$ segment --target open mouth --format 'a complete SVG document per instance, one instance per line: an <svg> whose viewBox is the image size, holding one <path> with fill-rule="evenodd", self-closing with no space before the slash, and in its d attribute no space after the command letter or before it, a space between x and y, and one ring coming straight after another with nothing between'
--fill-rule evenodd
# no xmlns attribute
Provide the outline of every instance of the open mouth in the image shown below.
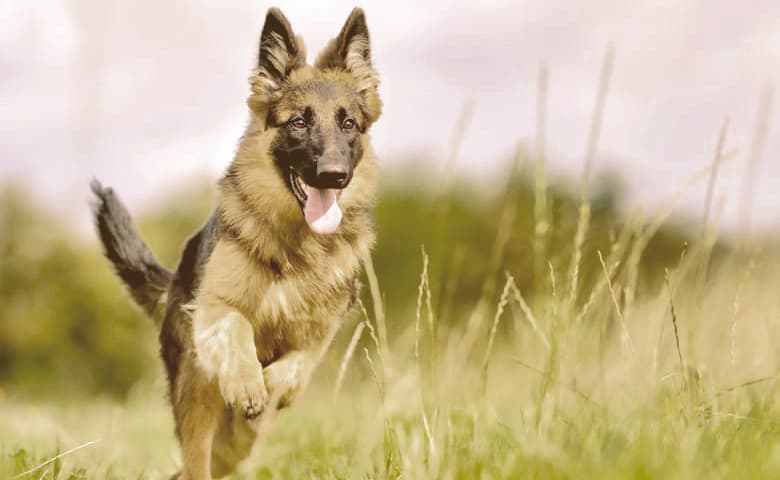
<svg viewBox="0 0 780 480"><path fill-rule="evenodd" d="M304 206L308 198L308 197L304 188L305 182L294 172L293 168L289 168L289 179L292 190L294 195L301 205Z"/></svg>
<svg viewBox="0 0 780 480"><path fill-rule="evenodd" d="M338 203L341 193L341 189L322 189L310 186L300 176L295 173L294 168L289 169L289 179L292 192L302 208L306 222L313 232L326 235L335 233L340 225L343 215Z"/></svg>

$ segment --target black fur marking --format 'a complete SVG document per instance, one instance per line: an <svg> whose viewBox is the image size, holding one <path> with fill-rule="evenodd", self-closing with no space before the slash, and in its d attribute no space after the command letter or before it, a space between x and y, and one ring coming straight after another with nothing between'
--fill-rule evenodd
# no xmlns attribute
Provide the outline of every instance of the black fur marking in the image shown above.
<svg viewBox="0 0 780 480"><path fill-rule="evenodd" d="M178 369L181 362L181 355L185 347L191 340L191 322L182 320L187 314L181 310L192 301L199 285L205 264L208 260L214 247L219 228L219 218L215 211L203 227L190 238L187 242L178 267L171 284L171 291L166 313L159 336L161 351L171 390L178 373Z"/></svg>
<svg viewBox="0 0 780 480"><path fill-rule="evenodd" d="M158 262L146 244L134 228L130 214L111 189L103 187L97 180L93 180L90 186L97 200L92 204L96 227L104 248L105 255L112 263L117 273L126 285L135 301L152 317L156 317L160 297L167 289L173 275Z"/></svg>
<svg viewBox="0 0 780 480"><path fill-rule="evenodd" d="M227 181L233 182L237 180L239 175L237 166L235 163L231 163L230 165L225 172L224 179Z"/></svg>
<svg viewBox="0 0 780 480"><path fill-rule="evenodd" d="M224 238L236 243L241 247L242 251L246 252L251 260L253 260L261 269L270 269L277 279L282 277L283 271L279 262L275 259L270 259L266 261L261 260L259 253L253 245L241 236L237 230L228 225L224 224L220 227L224 234Z"/></svg>
<svg viewBox="0 0 780 480"><path fill-rule="evenodd" d="M244 239L241 235L238 230L229 225L225 224L222 228L226 238L237 243L241 246L242 250L246 252L253 258L255 258L257 254L256 249L252 244Z"/></svg>
<svg viewBox="0 0 780 480"><path fill-rule="evenodd" d="M362 143L359 136L355 136L349 144L350 156L353 162L354 168L359 164L364 152Z"/></svg>
<svg viewBox="0 0 780 480"><path fill-rule="evenodd" d="M339 124L342 124L347 117L347 112L345 108L341 107L339 107L336 114L336 119Z"/></svg>
<svg viewBox="0 0 780 480"><path fill-rule="evenodd" d="M198 288L200 281L203 267L207 261L213 249L215 242L215 238L219 228L219 218L215 211L211 216L205 225L195 234L188 241L184 250L177 270L174 277L174 284L189 292L193 292Z"/></svg>
<svg viewBox="0 0 780 480"><path fill-rule="evenodd" d="M349 45L355 37L362 36L369 41L369 34L363 9L355 8L351 13L344 26L339 36L339 52L344 59L346 59ZM360 52L365 60L370 60L370 51L367 49Z"/></svg>
<svg viewBox="0 0 780 480"><path fill-rule="evenodd" d="M170 398L174 398L173 392L181 361L181 355L184 350L184 343L181 342L180 336L187 333L191 334L192 329L190 324L185 324L175 325L175 319L177 314L172 312L169 303L169 307L162 325L158 338L160 345L160 351L166 371L169 387L169 394ZM175 308L181 308L181 304L177 303Z"/></svg>
<svg viewBox="0 0 780 480"><path fill-rule="evenodd" d="M282 268L278 261L274 259L269 260L269 265L274 274L274 275L277 279L282 277Z"/></svg>
<svg viewBox="0 0 780 480"><path fill-rule="evenodd" d="M346 65L346 59L350 43L358 36L364 37L366 41L370 41L365 15L361 8L354 8L339 34L333 41L332 45L321 59L316 63L322 68L344 68ZM370 47L360 52L364 59L370 63Z"/></svg>
<svg viewBox="0 0 780 480"><path fill-rule="evenodd" d="M307 128L299 129L283 124L270 146L270 152L278 171L291 193L293 193L293 187L289 180L289 170L294 171L307 185L323 188L317 170L325 165L341 169L347 173L346 187L351 179L354 167L358 164L363 154L360 125L351 129L345 129L341 127L343 120L349 116L347 110L342 107L324 118L312 111L312 107L306 106L301 113L307 124Z"/></svg>
<svg viewBox="0 0 780 480"><path fill-rule="evenodd" d="M291 71L300 66L300 59L296 58L299 54L295 39L295 35L288 21L282 12L276 8L272 8L268 10L261 36L260 47L258 54L258 67L264 70L272 77L279 81L283 80ZM290 58L291 62L283 67L283 71L279 71L269 57L268 59L269 51L273 51L278 43L277 39L281 39Z"/></svg>
<svg viewBox="0 0 780 480"><path fill-rule="evenodd" d="M349 284L350 298L349 308L351 309L357 302L360 291L362 287L362 284L356 276Z"/></svg>

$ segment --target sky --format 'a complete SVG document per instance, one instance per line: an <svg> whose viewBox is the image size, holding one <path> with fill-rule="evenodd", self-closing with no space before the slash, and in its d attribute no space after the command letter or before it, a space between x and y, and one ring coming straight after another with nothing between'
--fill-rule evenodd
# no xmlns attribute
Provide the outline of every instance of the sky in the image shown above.
<svg viewBox="0 0 780 480"><path fill-rule="evenodd" d="M383 115L371 130L374 146L385 169L403 172L406 164L427 162L429 181L440 182L461 111L471 108L454 171L485 189L497 188L495 179L505 175L518 144L532 146L536 134L537 76L543 63L549 76L545 132L550 175L575 182L581 176L601 65L607 45L614 44L615 53L594 172L622 177L630 203L652 212L662 207L712 160L719 131L727 117L729 122L725 150L730 154L719 175L716 196L723 206L722 221L726 227L737 225L762 91L769 94L767 132L750 191L753 229L780 229L780 124L777 89L780 78L780 1L672 0L631 1L493 0L478 2L432 0L427 2L362 1L371 34L373 60L382 80ZM87 225L88 181L95 176L116 189L134 211L152 206L173 189L197 178L217 178L229 163L248 116L245 100L265 11L272 5L280 7L307 44L310 61L339 30L355 3L342 1L316 2L96 0L49 1L6 0L0 4L0 181L20 184L50 207ZM677 213L695 219L701 215L706 182L701 180L682 199Z"/></svg>

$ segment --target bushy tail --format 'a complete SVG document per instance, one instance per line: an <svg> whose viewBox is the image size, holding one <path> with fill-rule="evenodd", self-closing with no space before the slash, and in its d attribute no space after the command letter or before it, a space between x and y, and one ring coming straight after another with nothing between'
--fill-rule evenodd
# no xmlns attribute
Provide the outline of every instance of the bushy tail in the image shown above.
<svg viewBox="0 0 780 480"><path fill-rule="evenodd" d="M129 212L110 188L105 188L95 179L90 185L96 197L93 208L97 230L104 247L106 257L112 262L117 273L127 286L133 298L157 324L161 322L165 307L167 289L173 274L160 265L149 248L134 228Z"/></svg>

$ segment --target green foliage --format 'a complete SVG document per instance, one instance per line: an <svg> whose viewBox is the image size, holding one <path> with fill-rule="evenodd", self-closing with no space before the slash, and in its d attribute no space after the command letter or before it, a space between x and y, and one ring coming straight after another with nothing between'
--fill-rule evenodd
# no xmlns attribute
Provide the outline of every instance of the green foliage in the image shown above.
<svg viewBox="0 0 780 480"><path fill-rule="evenodd" d="M9 454L8 459L9 466L8 473L23 478L34 478L43 480L48 479L83 480L88 480L87 469L80 467L75 467L64 471L60 454L59 449L49 455L40 456L21 448Z"/></svg>
<svg viewBox="0 0 780 480"><path fill-rule="evenodd" d="M122 396L139 379L156 371L153 355L155 334L137 310L129 306L116 280L95 246L75 237L61 220L37 207L22 192L11 189L0 193L0 303L3 307L0 311L0 384L8 384L42 393L54 388L57 392L88 393L105 392Z"/></svg>
<svg viewBox="0 0 780 480"><path fill-rule="evenodd" d="M431 188L411 187L397 181L387 182L376 209L378 240L374 256L375 267L385 295L395 300L386 306L389 317L402 317L408 313L416 292L408 287L418 282L420 250L422 244L431 254L431 282L435 297L437 314L447 324L459 323L484 292L491 298L507 270L513 275L519 288L530 296L549 293L549 277L545 274L542 285L537 285L534 276L533 242L535 225L534 212L534 188L529 175L520 175L503 184L491 185L490 196L470 185L456 184L437 194L436 179L431 178ZM584 291L603 275L596 251L608 252L626 221L617 210L622 201L619 197L620 187L616 182L605 179L596 185L588 234L585 245L579 285ZM543 260L542 271L547 272L549 263L562 277L571 260L579 203L579 197L564 185L557 185L549 192L550 220L546 242L548 257ZM651 238L642 258L641 281L658 285L665 269L676 262L689 239L689 233L669 223ZM497 235L505 218L510 218L508 242L496 253ZM507 216L507 210L513 206L515 215ZM426 174L410 175L417 178Z"/></svg>

